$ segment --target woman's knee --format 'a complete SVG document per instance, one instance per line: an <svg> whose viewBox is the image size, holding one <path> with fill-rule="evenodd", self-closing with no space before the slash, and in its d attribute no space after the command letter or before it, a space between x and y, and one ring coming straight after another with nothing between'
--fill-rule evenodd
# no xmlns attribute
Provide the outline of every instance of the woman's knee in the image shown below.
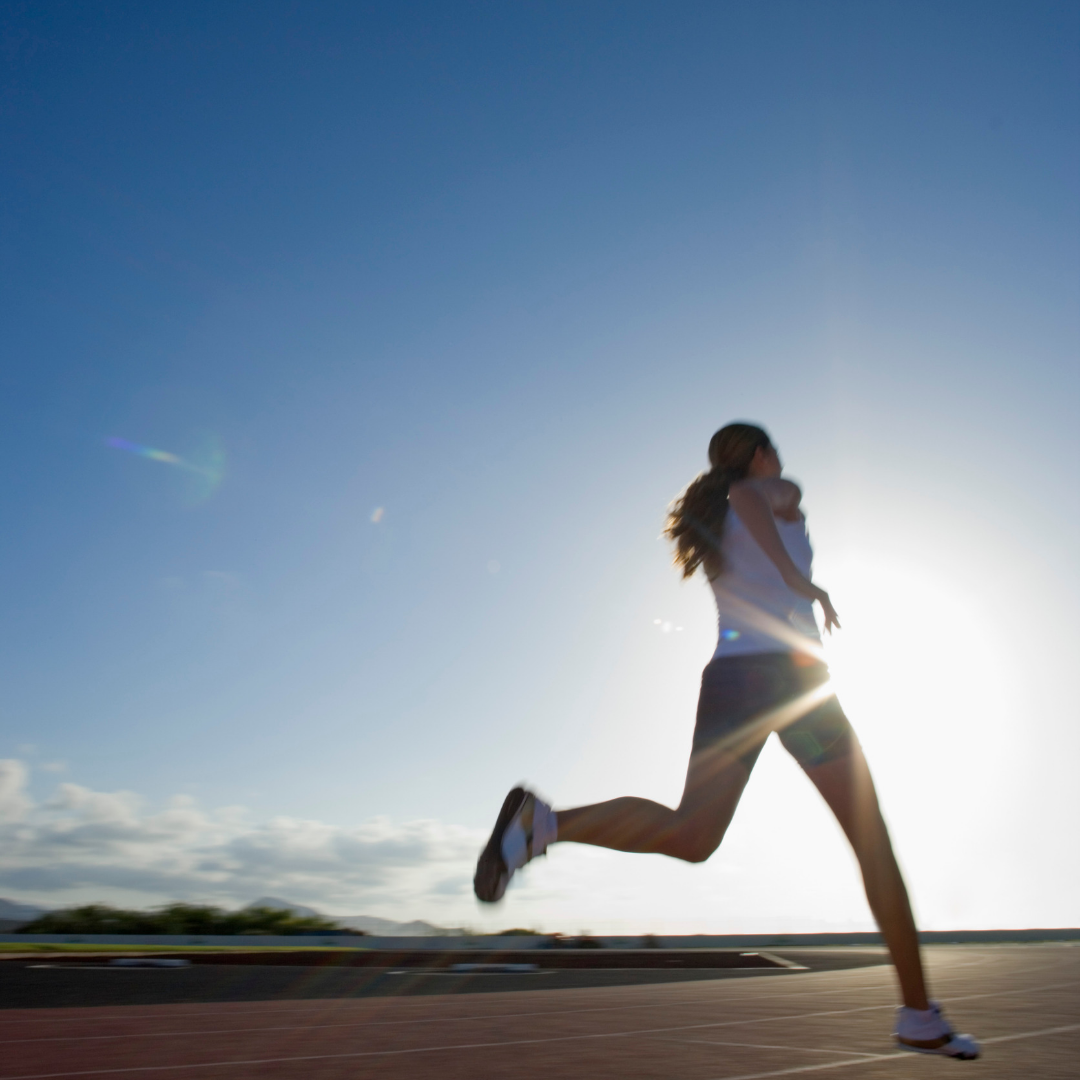
<svg viewBox="0 0 1080 1080"><path fill-rule="evenodd" d="M666 847L665 853L688 863L701 863L707 860L719 847L722 837L688 833L684 833L673 836Z"/></svg>
<svg viewBox="0 0 1080 1080"><path fill-rule="evenodd" d="M699 864L708 860L715 851L718 845L713 845L705 846L703 845L690 848L678 857L687 862L693 864Z"/></svg>

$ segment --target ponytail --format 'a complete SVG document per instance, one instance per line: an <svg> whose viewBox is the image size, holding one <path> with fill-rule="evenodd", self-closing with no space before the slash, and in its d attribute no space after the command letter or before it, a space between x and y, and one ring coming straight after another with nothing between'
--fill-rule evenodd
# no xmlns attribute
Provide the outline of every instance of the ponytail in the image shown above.
<svg viewBox="0 0 1080 1080"><path fill-rule="evenodd" d="M728 492L731 484L746 477L757 449L770 446L771 442L766 432L758 426L744 423L732 423L717 431L710 441L709 450L710 470L699 475L670 506L663 533L675 544L674 560L684 579L690 577L701 565L710 581L722 572L721 539L728 508Z"/></svg>

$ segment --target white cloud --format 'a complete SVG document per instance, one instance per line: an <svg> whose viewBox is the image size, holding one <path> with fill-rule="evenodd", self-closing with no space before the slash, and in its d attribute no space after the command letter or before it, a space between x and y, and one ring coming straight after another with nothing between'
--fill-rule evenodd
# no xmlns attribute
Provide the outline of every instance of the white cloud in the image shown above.
<svg viewBox="0 0 1080 1080"><path fill-rule="evenodd" d="M203 809L187 797L176 797L164 809L150 810L134 792L97 792L74 783L62 783L50 799L35 804L26 793L27 768L19 760L0 761L0 890L51 905L96 899L143 904L174 900L205 900L234 906L270 892L338 914L382 912L396 917L406 912L436 919L451 897L468 895L472 864L482 838L472 832L430 820L397 824L382 818L349 828L285 817L254 823L242 808Z"/></svg>
<svg viewBox="0 0 1080 1080"><path fill-rule="evenodd" d="M0 823L16 822L24 815L30 804L24 792L27 771L22 762L14 759L0 759Z"/></svg>
<svg viewBox="0 0 1080 1080"><path fill-rule="evenodd" d="M281 896L332 915L375 915L403 922L419 918L441 925L494 930L516 925L572 933L720 933L871 929L873 925L850 850L821 800L786 753L767 746L723 847L705 864L692 866L654 855L629 855L581 845L559 845L517 878L500 906L478 905L471 892L472 869L486 834L433 820L396 822L383 817L346 827L288 816L257 822L244 807L205 808L187 796L154 807L133 792L100 792L72 782L60 783L46 800L32 801L27 790L28 768L19 760L0 761L0 896L50 906L99 901L140 908L173 900L202 901L233 908L265 895ZM1038 877L1024 893L1004 887L1020 858L1015 842L1000 869L984 859L972 880L951 872L940 887L926 860L941 846L915 843L897 828L924 928L1075 925L1075 890L1048 887L1035 897Z"/></svg>

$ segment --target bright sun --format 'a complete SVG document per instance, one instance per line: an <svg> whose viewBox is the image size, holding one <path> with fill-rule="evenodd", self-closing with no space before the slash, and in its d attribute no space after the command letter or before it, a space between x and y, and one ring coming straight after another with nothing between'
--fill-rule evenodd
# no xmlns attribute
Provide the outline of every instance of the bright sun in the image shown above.
<svg viewBox="0 0 1080 1080"><path fill-rule="evenodd" d="M998 646L997 623L979 602L917 567L855 556L834 567L829 583L844 626L826 645L836 691L867 752L887 813L906 827L927 827L946 818L958 828L984 797L992 798L1009 753L1009 693L1007 660Z"/></svg>

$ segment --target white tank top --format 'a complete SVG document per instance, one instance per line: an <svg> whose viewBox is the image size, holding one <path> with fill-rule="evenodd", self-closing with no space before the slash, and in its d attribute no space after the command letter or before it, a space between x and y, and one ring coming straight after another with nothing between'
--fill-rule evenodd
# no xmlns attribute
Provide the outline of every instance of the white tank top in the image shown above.
<svg viewBox="0 0 1080 1080"><path fill-rule="evenodd" d="M714 658L755 653L796 651L801 640L821 642L811 600L798 595L786 585L779 571L755 540L734 510L729 507L725 520L721 542L723 572L710 582L716 598L719 618L719 639ZM775 523L785 548L799 570L809 579L813 554L804 520L791 522L776 518Z"/></svg>

